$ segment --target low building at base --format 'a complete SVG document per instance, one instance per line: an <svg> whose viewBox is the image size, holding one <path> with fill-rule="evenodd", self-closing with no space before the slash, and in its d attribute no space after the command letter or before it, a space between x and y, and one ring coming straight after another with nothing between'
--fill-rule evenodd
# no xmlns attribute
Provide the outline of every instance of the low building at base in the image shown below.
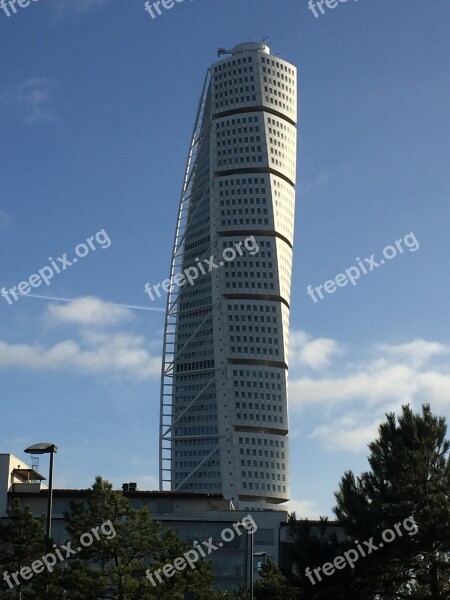
<svg viewBox="0 0 450 600"><path fill-rule="evenodd" d="M202 542L212 539L213 546L224 545L206 557L212 562L217 589L234 590L249 583L251 561L255 582L259 577L258 572L264 560L269 559L279 565L279 544L281 527L287 523L287 512L280 510L259 510L248 511L238 510L220 494L161 491L145 491L137 489L137 484L123 484L120 491L130 502L132 508L139 509L146 506L154 519L161 522L165 528L172 528L182 540L193 546L195 541ZM48 489L42 482L46 479L37 471L36 464L33 468L12 454L0 454L0 519L7 519L7 507L16 499L24 505L29 506L36 517L47 514ZM63 544L68 538L65 514L70 511L72 503L87 500L89 489L53 489L52 538L57 545ZM243 530L242 535L236 535L228 542L223 542L222 533L227 528L233 530L233 525L250 514L258 528L253 537L253 547L247 531ZM254 557L250 561L252 550Z"/></svg>

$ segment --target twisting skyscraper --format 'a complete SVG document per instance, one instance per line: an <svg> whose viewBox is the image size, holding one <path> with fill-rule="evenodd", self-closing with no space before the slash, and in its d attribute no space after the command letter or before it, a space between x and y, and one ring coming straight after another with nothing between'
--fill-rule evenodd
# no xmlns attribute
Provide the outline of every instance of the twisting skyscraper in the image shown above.
<svg viewBox="0 0 450 600"><path fill-rule="evenodd" d="M295 199L297 94L296 67L270 53L269 47L261 43L242 43L229 52L221 48L218 55L232 55L211 66L207 73L198 109L187 165L177 223L170 277L173 284L169 293L165 326L161 400L160 444L160 489L222 493L237 506L250 507L278 504L290 498L287 381L289 317Z"/></svg>

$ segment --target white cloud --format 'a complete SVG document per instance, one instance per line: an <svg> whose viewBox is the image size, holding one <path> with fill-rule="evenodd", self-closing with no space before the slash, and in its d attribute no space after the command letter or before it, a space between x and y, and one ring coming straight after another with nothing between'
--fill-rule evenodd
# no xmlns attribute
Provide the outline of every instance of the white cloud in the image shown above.
<svg viewBox="0 0 450 600"><path fill-rule="evenodd" d="M74 299L66 304L50 304L48 308L48 317L57 323L69 323L96 326L104 326L118 324L132 319L133 315L130 309L108 302L103 301L96 297L87 296Z"/></svg>
<svg viewBox="0 0 450 600"><path fill-rule="evenodd" d="M409 363L416 367L423 365L432 358L439 355L444 355L450 353L450 348L440 343L430 342L421 339L417 339L411 342L397 345L382 344L378 346L379 351L386 354L390 357Z"/></svg>
<svg viewBox="0 0 450 600"><path fill-rule="evenodd" d="M129 308L103 301L95 297L80 297L63 305L51 304L45 314L47 321L50 317L53 325L70 324L76 325L72 336L52 345L46 345L42 343L14 344L0 339L0 369L14 368L38 371L72 371L84 374L101 375L115 379L123 379L127 381L142 381L159 377L161 367L160 344L156 347L154 341L147 341L143 336L127 331L112 331L107 329L127 322L134 316Z"/></svg>
<svg viewBox="0 0 450 600"><path fill-rule="evenodd" d="M47 122L56 120L56 115L54 109L54 92L56 88L56 84L45 77L33 77L20 82L3 86L0 92L0 102L7 110L24 118L27 124L33 124L43 122Z"/></svg>
<svg viewBox="0 0 450 600"><path fill-rule="evenodd" d="M365 401L369 403L378 403L397 399L403 403L411 402L418 390L418 383L415 379L413 370L403 365L394 365L372 371L370 367L355 368L350 374L341 377L303 378L292 381L290 385L290 398L291 404L302 406L309 404L321 404L328 403L341 406L343 402L358 401Z"/></svg>
<svg viewBox="0 0 450 600"><path fill-rule="evenodd" d="M421 339L399 345L379 344L368 350L369 358L361 357L359 362L339 368L338 375L327 372L321 375L295 378L290 381L290 405L292 410L320 410L322 422L314 427L309 436L319 442L326 450L358 452L365 451L368 443L376 438L378 425L385 420L385 412L400 412L402 404L410 404L415 411L424 403L430 403L433 411L450 418L450 366L446 363L439 364L440 359L450 353L450 346ZM325 363L330 366L330 360Z"/></svg>
<svg viewBox="0 0 450 600"><path fill-rule="evenodd" d="M314 379L308 378L292 381L290 389L291 404L301 407L310 404L327 404L342 407L343 402L349 403L353 401L363 402L368 405L379 405L390 404L394 401L398 403L418 403L433 402L440 407L450 406L450 372L422 371L397 364L369 372L361 370L356 367L352 373L340 378L330 378Z"/></svg>
<svg viewBox="0 0 450 600"><path fill-rule="evenodd" d="M95 334L84 331L81 343L71 339L64 340L52 346L47 347L41 344L10 344L0 340L0 369L15 368L38 371L75 371L83 374L100 375L106 375L113 378L122 378L133 381L142 381L158 377L160 373L161 359L150 354L147 348L143 337L124 333L110 334L112 333Z"/></svg>
<svg viewBox="0 0 450 600"><path fill-rule="evenodd" d="M377 419L375 422L364 426L358 426L356 418L350 422L345 419L336 421L331 425L323 425L315 428L309 437L318 439L326 449L331 450L339 449L344 451L357 452L366 450L368 443L376 438L380 420Z"/></svg>
<svg viewBox="0 0 450 600"><path fill-rule="evenodd" d="M342 350L336 341L328 338L320 338L314 339L304 331L294 331L291 332L289 339L289 363L291 367L300 366L306 366L314 370L322 369L329 366L330 362L333 357L342 353Z"/></svg>
<svg viewBox="0 0 450 600"><path fill-rule="evenodd" d="M288 503L280 505L280 509L286 510L291 513L295 511L297 519L303 519L318 520L320 516L319 514L319 510L314 502L307 500L290 500Z"/></svg>

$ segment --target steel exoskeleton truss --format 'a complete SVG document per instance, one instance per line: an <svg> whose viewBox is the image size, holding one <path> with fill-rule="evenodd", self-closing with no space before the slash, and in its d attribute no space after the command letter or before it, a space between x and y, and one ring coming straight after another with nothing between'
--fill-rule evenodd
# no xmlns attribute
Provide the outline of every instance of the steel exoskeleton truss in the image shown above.
<svg viewBox="0 0 450 600"><path fill-rule="evenodd" d="M173 485L172 470L172 432L176 423L204 391L200 392L183 412L174 421L173 416L174 362L183 349L176 353L175 343L176 329L179 311L180 288L176 286L171 286L167 299L166 313L164 330L161 381L160 412L159 469L159 485L161 491L165 489L164 484L169 485L171 490ZM197 111L187 162L179 206L177 222L175 233L169 280L173 281L174 276L182 271L185 242L188 217L192 217L189 212L199 150L206 136L210 124L203 122L208 94L210 79L210 72L208 68ZM209 313L189 339L192 339L210 316ZM209 192L205 185L204 193ZM205 388L210 385L212 379Z"/></svg>

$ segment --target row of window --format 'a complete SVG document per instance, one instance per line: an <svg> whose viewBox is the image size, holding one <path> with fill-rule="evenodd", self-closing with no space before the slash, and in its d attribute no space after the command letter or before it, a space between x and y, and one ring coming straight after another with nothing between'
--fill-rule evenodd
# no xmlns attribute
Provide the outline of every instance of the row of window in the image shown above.
<svg viewBox="0 0 450 600"><path fill-rule="evenodd" d="M264 438L264 439L252 437L251 438L247 437L239 437L239 444L252 445L266 446L280 448L285 448L285 442L282 440L270 439Z"/></svg>
<svg viewBox="0 0 450 600"><path fill-rule="evenodd" d="M292 86L294 86L294 79L291 78L286 75L286 76L282 73L281 72L271 68L263 66L261 71L265 74L267 74L278 78L289 83Z"/></svg>
<svg viewBox="0 0 450 600"><path fill-rule="evenodd" d="M262 403L244 402L241 403L236 401L235 405L238 410L241 406L245 411L248 407L248 410L255 410L257 411L262 410L264 411L283 412L283 407L280 405L274 405Z"/></svg>
<svg viewBox="0 0 450 600"><path fill-rule="evenodd" d="M239 157L224 159L218 159L217 163L219 167L220 166L240 165L256 163L257 162L262 163L263 159L262 155L254 156Z"/></svg>
<svg viewBox="0 0 450 600"><path fill-rule="evenodd" d="M256 102L256 95L249 95L245 96L241 96L233 98L230 98L230 100L224 100L215 103L215 108L217 109L230 106L236 104L240 103L241 104L253 102Z"/></svg>
<svg viewBox="0 0 450 600"><path fill-rule="evenodd" d="M236 227L239 225L263 225L267 226L271 228L273 227L273 221L266 218L250 218L252 219L246 218L248 219L221 219L221 227L225 227L229 226L232 227Z"/></svg>
<svg viewBox="0 0 450 600"><path fill-rule="evenodd" d="M243 413L237 413L236 417L238 420L251 421L259 421L272 423L283 424L284 421L282 416L273 415L267 415L267 419L265 414L261 414L255 413L257 414L249 413L251 414Z"/></svg>
<svg viewBox="0 0 450 600"><path fill-rule="evenodd" d="M230 66L226 65L225 66L224 72L219 72L214 75L216 80L226 79L231 76L246 75L244 74L254 73L254 70L252 66L239 67L234 69Z"/></svg>
<svg viewBox="0 0 450 600"><path fill-rule="evenodd" d="M276 313L276 306L270 305L256 305L246 304L248 305L240 304L241 305L235 304L228 304L228 311L247 311L272 313ZM263 240L261 246L261 248L263 244Z"/></svg>
<svg viewBox="0 0 450 600"><path fill-rule="evenodd" d="M210 358L210 360L190 362L188 363L176 363L176 372L179 373L186 371L205 369L209 369L214 368L214 360Z"/></svg>
<svg viewBox="0 0 450 600"><path fill-rule="evenodd" d="M179 306L180 312L187 311L189 311L194 308L198 308L204 306L210 306L212 302L212 298L209 296L201 299L185 302L181 302ZM187 295L186 292L185 295Z"/></svg>
<svg viewBox="0 0 450 600"><path fill-rule="evenodd" d="M259 136L249 136L251 137L246 136L248 137L238 138L232 138L228 137L227 140L222 142L218 141L217 144L217 148L223 147L226 146L233 146L237 144L252 143L256 142L259 143L261 142L261 137ZM244 130L246 129L245 127Z"/></svg>
<svg viewBox="0 0 450 600"><path fill-rule="evenodd" d="M255 78L253 75L241 77L223 79L222 82L215 81L214 86L214 90L222 89L228 86L236 85L246 83L250 83L254 82Z"/></svg>
<svg viewBox="0 0 450 600"><path fill-rule="evenodd" d="M244 93L255 92L255 85L250 86L245 86L237 87L233 89L225 89L224 91L216 92L215 95L215 99L218 100L219 98L230 97L230 102L233 102L233 97ZM256 96L252 96L255 100L256 100Z"/></svg>
<svg viewBox="0 0 450 600"><path fill-rule="evenodd" d="M178 419L177 423L196 423L210 421L217 421L217 413L209 414L198 414L190 415L188 414Z"/></svg>
<svg viewBox="0 0 450 600"><path fill-rule="evenodd" d="M248 57L244 57L237 59L226 59L228 60L221 63L214 68L214 72L219 72L223 70L230 65L233 66L238 66L242 64L249 64L253 62L252 57L253 56L246 56Z"/></svg>
<svg viewBox="0 0 450 600"><path fill-rule="evenodd" d="M220 479L221 477L221 471L212 471L205 469L205 470L196 472L192 474L191 479L201 479L204 477L211 479L211 478ZM190 471L185 472L181 471L175 471L175 477L179 479L184 479L190 475Z"/></svg>
<svg viewBox="0 0 450 600"><path fill-rule="evenodd" d="M187 252L192 249L202 245L209 245L210 241L210 236L208 235L202 238L195 240L192 242L185 245L184 251Z"/></svg>
<svg viewBox="0 0 450 600"><path fill-rule="evenodd" d="M244 326L236 325L237 326L229 325L229 331L232 332L236 331L237 332L242 332L246 333L248 328L248 333L269 333L278 334L278 327L270 327L248 326L242 325ZM270 384L266 383L266 387Z"/></svg>
<svg viewBox="0 0 450 600"><path fill-rule="evenodd" d="M294 70L289 67L284 63L270 58L270 59L263 56L261 58L261 62L264 64L270 65L288 73L291 75L294 75Z"/></svg>
<svg viewBox="0 0 450 600"><path fill-rule="evenodd" d="M269 389L281 391L281 383L273 383L275 382L270 383L257 378L253 380L247 379L248 378L242 379L233 379L234 387L241 387L265 389L269 390Z"/></svg>
<svg viewBox="0 0 450 600"><path fill-rule="evenodd" d="M250 456L256 457L257 453L256 449L252 449L251 452L249 448L246 448L244 452L244 449L240 449L240 455L241 457L245 455L245 456L249 457ZM261 457L262 455L262 450L258 450L258 456ZM268 454L266 449L264 452L264 456L268 458ZM271 456L273 459L273 452L271 452ZM283 457L284 459L284 453L282 453ZM248 458L247 461L249 460Z"/></svg>
<svg viewBox="0 0 450 600"><path fill-rule="evenodd" d="M276 288L274 283L262 282L257 281L229 282L225 282L225 287L228 289L242 289L242 288L250 290L251 289L264 290L268 290L275 291Z"/></svg>
<svg viewBox="0 0 450 600"><path fill-rule="evenodd" d="M266 183L264 178L235 178L237 179L232 178L228 179L229 178L224 178L219 181L219 187L229 187L227 186L233 187L237 185L241 185L244 186L249 185L262 184ZM249 193L253 193L253 190L249 190ZM243 191L244 195L247 192ZM265 194L265 191L260 192ZM238 193L240 194L240 190Z"/></svg>
<svg viewBox="0 0 450 600"><path fill-rule="evenodd" d="M269 272L256 270L248 271L236 270L240 268L234 266L233 270L225 271L225 278L250 279L273 279L274 277L273 272L267 271ZM259 269L264 268L260 262L261 261L255 261L254 269Z"/></svg>
<svg viewBox="0 0 450 600"><path fill-rule="evenodd" d="M175 436L181 436L199 435L218 434L218 426L202 426L198 427L175 427Z"/></svg>
<svg viewBox="0 0 450 600"><path fill-rule="evenodd" d="M253 343L272 344L279 345L279 338L263 337L255 337L251 335L250 336L244 335L245 336L236 335L238 336L231 335L229 340L233 343L235 342L239 343L241 342L246 343L248 342Z"/></svg>
<svg viewBox="0 0 450 600"><path fill-rule="evenodd" d="M198 465L198 461L186 460L182 460L184 461L175 461L175 468L194 468ZM220 461L218 460L211 460L205 465L208 467L220 467Z"/></svg>
<svg viewBox="0 0 450 600"><path fill-rule="evenodd" d="M188 321L180 322L178 326L178 331L197 329L200 325L204 319L198 321L191 318ZM198 312L194 313L191 313L190 317L193 317L197 319ZM208 319L205 323L205 326L209 325L212 319ZM212 334L212 328L210 329L205 329L205 336L209 330ZM203 312L203 318L207 315ZM185 334L189 336L189 331Z"/></svg>
<svg viewBox="0 0 450 600"><path fill-rule="evenodd" d="M252 449L251 455L256 457L257 456L261 457L264 455L267 459L270 454L270 458L285 459L285 453L271 450L271 451L259 449L257 454L256 449ZM244 454L244 449L240 449L240 455L243 456ZM250 465L251 460L247 459L247 465ZM246 453L249 457L250 451L248 448ZM241 464L242 466L245 460L241 459ZM253 462L254 466L257 466L255 459Z"/></svg>
<svg viewBox="0 0 450 600"><path fill-rule="evenodd" d="M289 125L282 121L278 119L271 117L267 117L267 123L274 126L279 129L284 131L293 138L296 136L295 129L292 125L289 124ZM275 129L273 132L269 127L269 133L273 133L275 136Z"/></svg>
<svg viewBox="0 0 450 600"><path fill-rule="evenodd" d="M203 348L200 350L187 351L191 350L190 346L183 350L182 354L176 358L179 360L180 359L186 360L191 359L197 359L204 357L210 357L213 352L213 343L207 345L210 347ZM182 350L182 346L177 346L178 351Z"/></svg>
<svg viewBox="0 0 450 600"><path fill-rule="evenodd" d="M190 439L176 439L174 442L175 446L179 448L181 446L191 447L200 446L209 446L210 448L209 452L217 445L218 441L218 435L214 438L210 438Z"/></svg>
<svg viewBox="0 0 450 600"><path fill-rule="evenodd" d="M197 374L181 375L181 374L176 376L176 379L177 383L196 381L200 381L207 380L203 383L207 383L210 382L208 381L213 379L209 373L195 373ZM178 389L188 389L185 387L181 388Z"/></svg>
<svg viewBox="0 0 450 600"><path fill-rule="evenodd" d="M269 317L254 315L242 315L237 314L235 315L229 315L228 318L229 321L246 321L250 322L271 323L277 323L277 317Z"/></svg>
<svg viewBox="0 0 450 600"><path fill-rule="evenodd" d="M230 201L229 199L220 201L220 206L242 206L246 204L267 204L267 200L264 196L263 198L253 196L253 190L250 191L251 197L247 199L247 190L244 190L241 195L241 190L231 190L230 193L227 189L226 192L220 192L220 197L226 197L233 196ZM260 193L265 194L266 193L265 188ZM259 189L254 192L260 194ZM235 194L238 198L234 198Z"/></svg>
<svg viewBox="0 0 450 600"><path fill-rule="evenodd" d="M269 94L273 96L278 97L286 101L287 102L291 102L292 104L292 100L289 96L289 95L280 90L278 90L268 86L264 86L264 90L266 94Z"/></svg>
<svg viewBox="0 0 450 600"><path fill-rule="evenodd" d="M218 150L217 155L219 157L225 157L229 155L246 153L246 154L258 152L262 152L262 146L242 146L240 147L236 147L222 150Z"/></svg>
<svg viewBox="0 0 450 600"><path fill-rule="evenodd" d="M266 472L250 471L242 471L240 475L244 478L265 479L270 479L274 481L276 480L281 481L285 481L286 479L285 475L283 475L272 473L270 474Z"/></svg>
<svg viewBox="0 0 450 600"><path fill-rule="evenodd" d="M264 83L268 83L270 85L277 87L279 87L287 92L292 95L294 92L293 88L289 85L282 83L280 79L272 78L264 76L263 79ZM282 79L284 80L284 76Z"/></svg>
<svg viewBox="0 0 450 600"><path fill-rule="evenodd" d="M233 369L233 376L250 377L256 377L268 379L267 378L280 380L281 376L280 372L268 371L261 371L237 369Z"/></svg>
<svg viewBox="0 0 450 600"><path fill-rule="evenodd" d="M192 457L198 456L199 457L204 457L210 454L210 450L208 449L199 449L195 450L189 449L191 450L176 450L175 453L175 457L178 458L182 458L187 456Z"/></svg>
<svg viewBox="0 0 450 600"><path fill-rule="evenodd" d="M272 401L277 401L281 402L282 398L281 394L272 394L260 392L256 392L234 391L234 397L235 399L239 398L243 399L247 398L248 399ZM240 405L236 401L236 406Z"/></svg>
<svg viewBox="0 0 450 600"><path fill-rule="evenodd" d="M221 216L242 215L263 215L261 214L268 215L268 208L240 208L238 209L231 209L221 210ZM256 203L259 204L260 199L258 198ZM233 198L232 204L235 205L235 201ZM227 201L228 206L230 203L230 201ZM265 199L263 199L263 200L265 204ZM223 201L221 203L223 206Z"/></svg>
<svg viewBox="0 0 450 600"><path fill-rule="evenodd" d="M267 354L270 356L279 356L280 352L278 348L267 348L264 346L260 348L253 346L230 346L230 351L234 354ZM271 288L269 285L266 289L273 289L273 283Z"/></svg>
<svg viewBox="0 0 450 600"><path fill-rule="evenodd" d="M257 483L256 481L254 485L253 482L248 482L248 484L244 481L242 485L244 489L259 490L265 491L264 490L281 493L286 493L286 485L278 485L263 483Z"/></svg>
<svg viewBox="0 0 450 600"><path fill-rule="evenodd" d="M219 491L221 486L220 481L214 482L196 482L188 481L179 489L184 490L215 490Z"/></svg>
<svg viewBox="0 0 450 600"><path fill-rule="evenodd" d="M210 411L216 411L216 404L205 404L201 403L201 404L197 401L194 405L190 407L190 411L192 412L199 411L197 412ZM174 408L174 412L176 416L181 413L187 405L185 407L179 403L184 401L184 402L188 403L193 400L194 396L190 397L182 397L184 398L176 397L176 405ZM205 393L204 397L205 399L208 395L208 399L215 399L215 395L211 394L207 395Z"/></svg>

